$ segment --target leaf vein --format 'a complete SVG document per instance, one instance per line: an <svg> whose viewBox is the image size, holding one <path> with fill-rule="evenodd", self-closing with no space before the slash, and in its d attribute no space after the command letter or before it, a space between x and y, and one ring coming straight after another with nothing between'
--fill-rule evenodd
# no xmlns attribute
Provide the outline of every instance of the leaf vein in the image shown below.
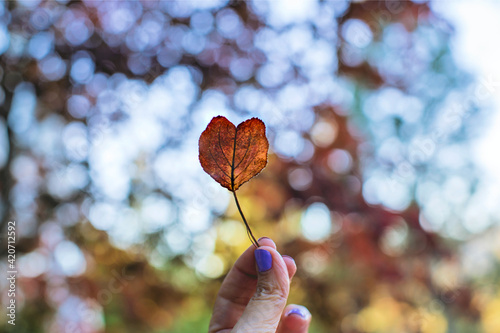
<svg viewBox="0 0 500 333"><path fill-rule="evenodd" d="M236 181L236 179L244 173L251 164L252 166L253 158L250 158L250 162L246 165L244 169L239 172L236 176L234 180ZM252 142L254 138L253 136L250 136L249 146L248 146L249 148L252 144ZM241 164L241 161L240 162Z"/></svg>
<svg viewBox="0 0 500 333"><path fill-rule="evenodd" d="M253 137L251 136L250 136L248 145L244 155L238 164L234 167L235 169L238 168L241 163L242 163L246 156L249 150L251 145L251 141Z"/></svg>
<svg viewBox="0 0 500 333"><path fill-rule="evenodd" d="M209 151L211 158L212 156L212 159L215 163L219 169L219 170L223 171L221 172L230 179L232 178L222 169L218 163L216 158L214 157L210 148L208 148L208 153Z"/></svg>
<svg viewBox="0 0 500 333"><path fill-rule="evenodd" d="M237 143L236 138L237 140L237 133L238 129L236 126L235 131L234 138L233 153L232 160L232 164L230 164L231 168L231 186L234 193L235 184L235 180L234 175L235 168L234 166L235 162L236 148Z"/></svg>
<svg viewBox="0 0 500 333"><path fill-rule="evenodd" d="M230 163L228 158L226 156L223 149L222 148L220 134L220 127L219 125L218 132L218 144L223 156L224 156L225 159L229 166L230 165L232 164Z"/></svg>

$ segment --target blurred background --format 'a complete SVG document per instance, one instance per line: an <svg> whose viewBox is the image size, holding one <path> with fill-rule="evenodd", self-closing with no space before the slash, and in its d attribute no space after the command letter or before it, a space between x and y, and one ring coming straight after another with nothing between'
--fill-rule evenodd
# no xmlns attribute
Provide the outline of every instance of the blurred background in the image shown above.
<svg viewBox="0 0 500 333"><path fill-rule="evenodd" d="M240 202L256 237L272 236L281 252L295 257L299 269L292 285L290 302L306 305L313 314L312 332L412 332L433 333L500 332L500 111L500 68L498 42L500 6L499 2L271 0L85 1L23 0L0 2L0 174L1 272L7 271L6 222L17 221L17 314L15 332L86 333L109 332L206 332L215 296L222 280L239 254L251 244L229 192L204 173L198 161L198 137L214 115L223 115L236 124L255 115L266 123L270 149L269 163L262 173L239 190ZM7 279L0 278L2 308L7 307ZM4 314L0 318L1 331L11 329Z"/></svg>

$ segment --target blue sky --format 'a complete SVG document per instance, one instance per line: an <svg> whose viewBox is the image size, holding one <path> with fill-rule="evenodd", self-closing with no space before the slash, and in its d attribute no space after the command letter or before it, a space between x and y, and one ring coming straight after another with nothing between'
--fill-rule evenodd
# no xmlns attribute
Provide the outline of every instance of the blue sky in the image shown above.
<svg viewBox="0 0 500 333"><path fill-rule="evenodd" d="M491 120L485 128L482 136L476 143L476 157L480 165L494 181L496 186L500 188L500 155L496 152L500 143L500 48L498 42L498 32L500 32L500 2L496 1L436 1L433 6L435 10L452 22L456 30L456 34L453 43L455 58L458 64L467 70L476 73L479 84L487 83L491 94L485 98L487 102L491 102L494 109Z"/></svg>

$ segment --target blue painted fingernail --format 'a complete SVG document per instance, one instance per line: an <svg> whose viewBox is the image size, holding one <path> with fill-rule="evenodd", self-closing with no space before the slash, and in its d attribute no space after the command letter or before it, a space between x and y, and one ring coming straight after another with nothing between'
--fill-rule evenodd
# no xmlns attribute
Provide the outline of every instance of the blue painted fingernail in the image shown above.
<svg viewBox="0 0 500 333"><path fill-rule="evenodd" d="M286 316L289 316L293 314L295 315L299 315L300 317L305 319L306 317L305 313L299 308L294 308L287 312Z"/></svg>
<svg viewBox="0 0 500 333"><path fill-rule="evenodd" d="M259 271L260 272L264 272L269 270L272 266L272 257L270 252L264 249L255 249L254 254L257 264Z"/></svg>

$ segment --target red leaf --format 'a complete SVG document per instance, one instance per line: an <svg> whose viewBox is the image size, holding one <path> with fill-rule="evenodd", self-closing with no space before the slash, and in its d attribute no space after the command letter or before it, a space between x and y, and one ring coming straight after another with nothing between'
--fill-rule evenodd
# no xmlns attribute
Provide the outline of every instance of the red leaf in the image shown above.
<svg viewBox="0 0 500 333"><path fill-rule="evenodd" d="M265 134L265 125L259 118L252 118L241 123L237 127L223 116L218 116L213 118L205 130L201 135L199 141L199 160L204 170L221 185L233 192L237 190L241 185L249 180L260 172L267 165L267 156L269 144Z"/></svg>

